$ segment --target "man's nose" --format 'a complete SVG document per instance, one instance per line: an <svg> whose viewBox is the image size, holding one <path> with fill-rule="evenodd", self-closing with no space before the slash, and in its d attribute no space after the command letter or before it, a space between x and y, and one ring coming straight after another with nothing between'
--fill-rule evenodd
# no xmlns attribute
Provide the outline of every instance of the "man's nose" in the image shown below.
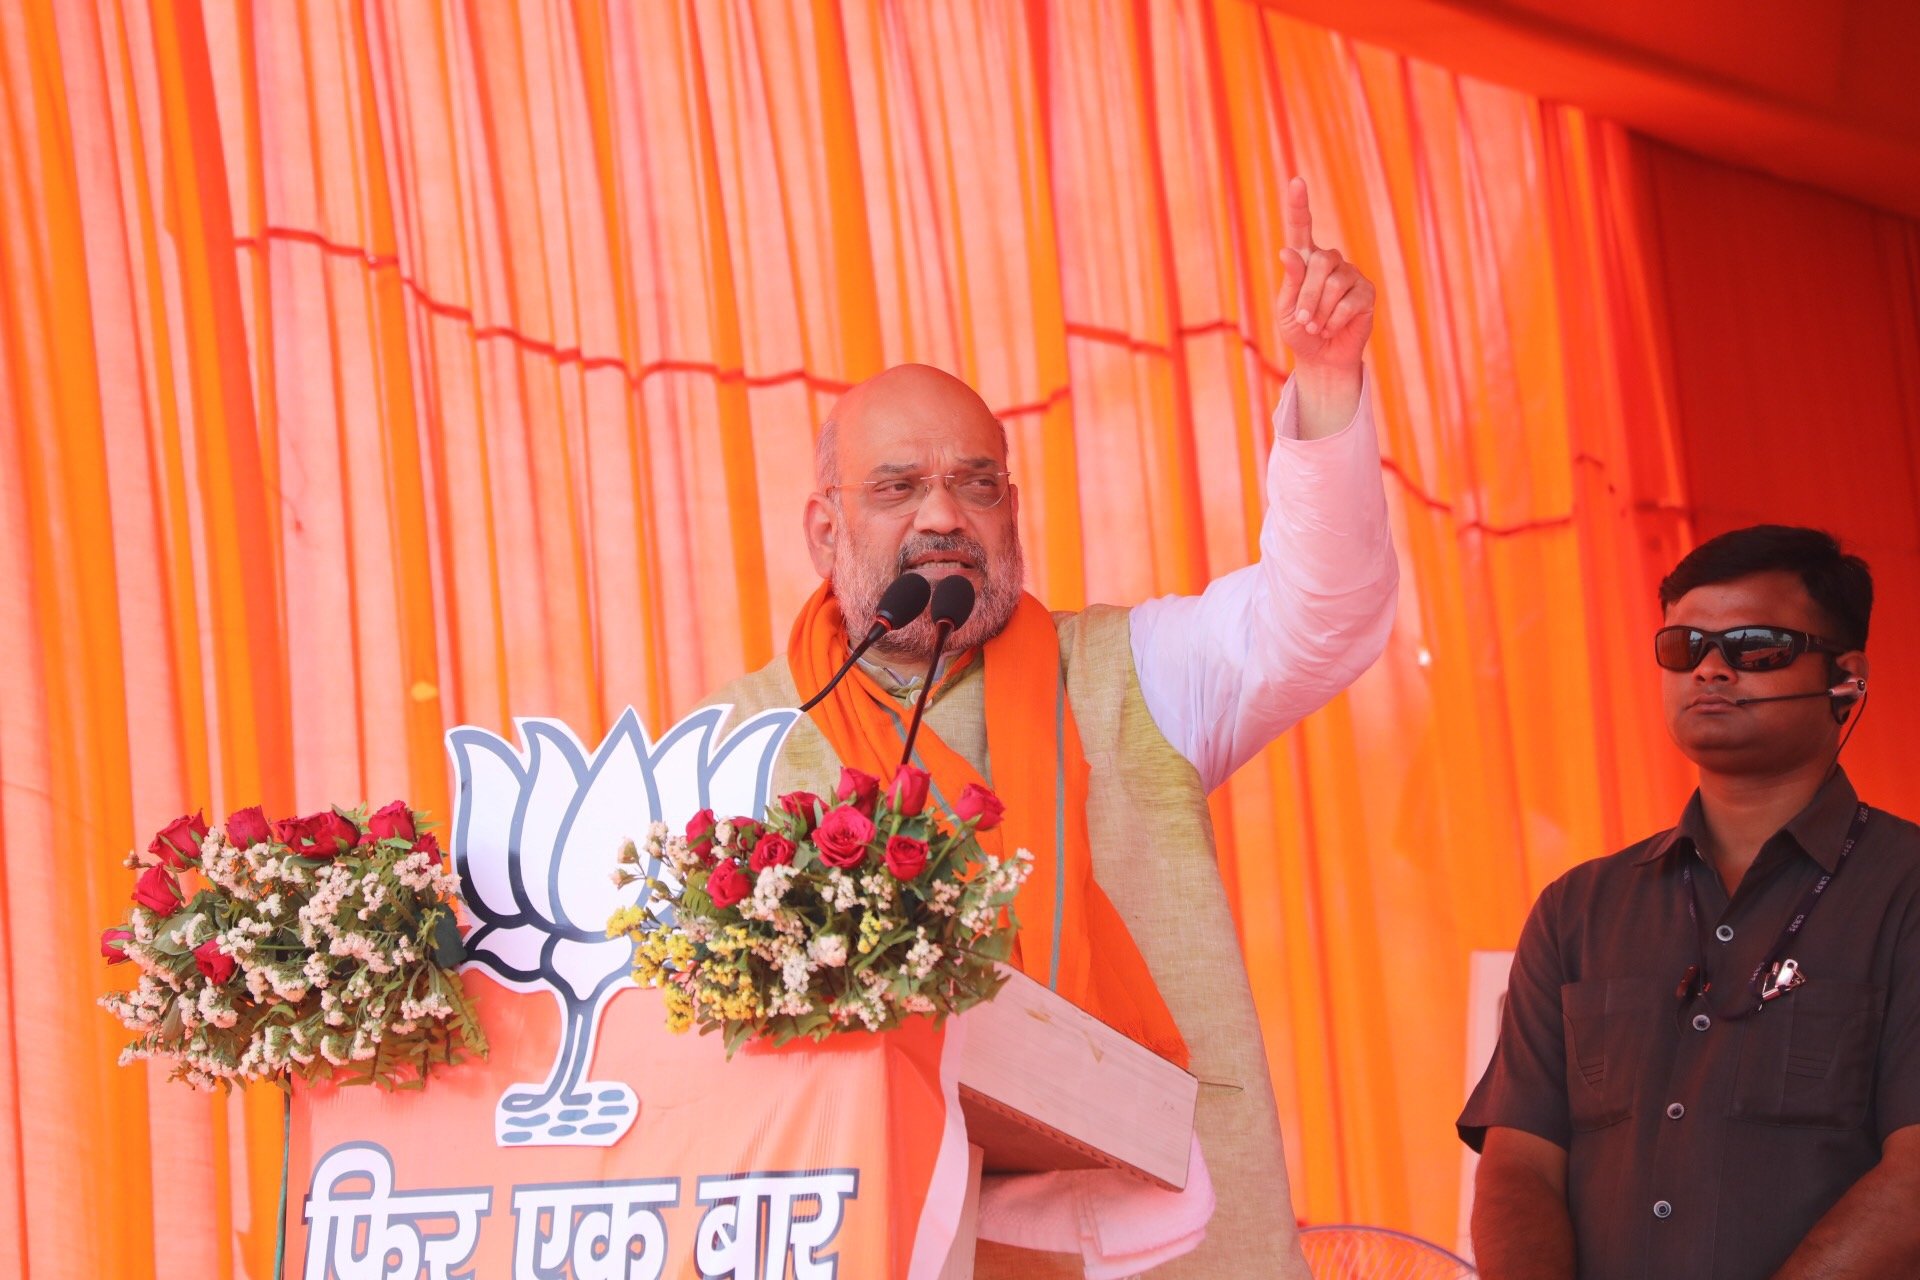
<svg viewBox="0 0 1920 1280"><path fill-rule="evenodd" d="M916 510L914 528L918 533L950 533L962 531L966 526L964 513L941 476L928 477L928 489Z"/></svg>
<svg viewBox="0 0 1920 1280"><path fill-rule="evenodd" d="M1694 679L1700 682L1725 681L1733 679L1735 670L1728 665L1719 647L1710 645L1693 672Z"/></svg>

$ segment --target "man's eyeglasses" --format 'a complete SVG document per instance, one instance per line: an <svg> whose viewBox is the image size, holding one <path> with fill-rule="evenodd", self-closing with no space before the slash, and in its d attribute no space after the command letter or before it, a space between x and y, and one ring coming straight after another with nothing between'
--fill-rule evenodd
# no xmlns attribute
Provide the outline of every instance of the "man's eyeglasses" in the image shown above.
<svg viewBox="0 0 1920 1280"><path fill-rule="evenodd" d="M1709 648L1717 649L1728 667L1745 672L1767 671L1787 667L1805 652L1836 654L1846 651L1839 646L1816 635L1781 627L1763 626L1744 626L1721 631L1710 631L1683 626L1668 626L1657 630L1653 639L1657 665L1671 671L1690 672L1698 666Z"/></svg>
<svg viewBox="0 0 1920 1280"><path fill-rule="evenodd" d="M962 506L978 510L990 509L1000 504L1008 494L1010 471L965 471L915 476L902 475L861 482L828 486L828 492L841 489L864 489L868 503L884 512L916 508L928 496L934 483L941 483L949 494Z"/></svg>

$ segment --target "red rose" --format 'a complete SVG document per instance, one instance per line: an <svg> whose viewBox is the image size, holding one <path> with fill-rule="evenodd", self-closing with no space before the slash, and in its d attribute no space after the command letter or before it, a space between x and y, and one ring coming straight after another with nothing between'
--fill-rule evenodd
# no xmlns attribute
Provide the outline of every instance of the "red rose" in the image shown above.
<svg viewBox="0 0 1920 1280"><path fill-rule="evenodd" d="M200 844L209 832L201 812L190 817L184 815L165 825L149 845L149 853L168 866L183 867L196 863L200 856Z"/></svg>
<svg viewBox="0 0 1920 1280"><path fill-rule="evenodd" d="M306 857L324 859L333 858L344 849L354 846L361 834L353 823L332 810L328 809L304 819L306 831L313 841L313 847L299 851Z"/></svg>
<svg viewBox="0 0 1920 1280"><path fill-rule="evenodd" d="M688 822L685 833L688 846L691 852L703 857L711 863L714 832L717 823L713 811L709 808L699 811Z"/></svg>
<svg viewBox="0 0 1920 1280"><path fill-rule="evenodd" d="M801 822L801 834L807 835L812 833L819 821L819 815L825 807L819 796L807 791L797 791L780 797L778 803L784 811Z"/></svg>
<svg viewBox="0 0 1920 1280"><path fill-rule="evenodd" d="M906 881L914 879L926 868L929 847L922 841L901 835L895 835L888 840L884 857L886 868L896 879Z"/></svg>
<svg viewBox="0 0 1920 1280"><path fill-rule="evenodd" d="M210 939L196 947L192 953L198 970L216 986L223 985L232 977L237 965L233 957L220 951L217 939Z"/></svg>
<svg viewBox="0 0 1920 1280"><path fill-rule="evenodd" d="M182 898L177 882L168 867L157 865L148 868L137 880L133 896L135 902L161 915L169 915L181 904Z"/></svg>
<svg viewBox="0 0 1920 1280"><path fill-rule="evenodd" d="M814 834L814 840L821 853L821 861L830 867L844 869L859 866L866 858L867 846L876 833L873 822L857 808L841 807L829 812Z"/></svg>
<svg viewBox="0 0 1920 1280"><path fill-rule="evenodd" d="M289 818L273 822L272 827L274 841L294 851L299 851L301 845L311 838L307 818Z"/></svg>
<svg viewBox="0 0 1920 1280"><path fill-rule="evenodd" d="M412 815L405 802L397 800L375 812L368 820L368 833L376 840L396 839L411 842L416 838L416 830Z"/></svg>
<svg viewBox="0 0 1920 1280"><path fill-rule="evenodd" d="M859 770L848 767L843 767L836 793L838 800L849 803L870 817L876 804L880 782L878 778Z"/></svg>
<svg viewBox="0 0 1920 1280"><path fill-rule="evenodd" d="M710 872L706 885L706 891L716 907L725 909L733 906L748 896L752 891L752 882L741 870L737 862L731 859L722 859Z"/></svg>
<svg viewBox="0 0 1920 1280"><path fill-rule="evenodd" d="M124 927L115 927L104 930L100 942L100 952L110 965L125 962L128 958L123 948L132 940L132 932Z"/></svg>
<svg viewBox="0 0 1920 1280"><path fill-rule="evenodd" d="M429 832L420 835L416 840L413 846L414 852L423 852L429 854L437 862L442 859L442 852L433 833Z"/></svg>
<svg viewBox="0 0 1920 1280"><path fill-rule="evenodd" d="M909 817L917 815L925 808L931 779L927 772L910 764L902 764L896 772L889 793L889 801L897 815Z"/></svg>
<svg viewBox="0 0 1920 1280"><path fill-rule="evenodd" d="M755 847L764 828L762 824L752 819L744 817L736 817L731 820L734 831L733 848L743 852L750 851Z"/></svg>
<svg viewBox="0 0 1920 1280"><path fill-rule="evenodd" d="M749 868L756 874L770 866L791 864L797 850L793 842L774 832L768 831L761 835L754 847L749 859Z"/></svg>
<svg viewBox="0 0 1920 1280"><path fill-rule="evenodd" d="M226 825L227 838L231 844L240 849L247 849L271 839L272 835L271 828L260 805L230 813Z"/></svg>
<svg viewBox="0 0 1920 1280"><path fill-rule="evenodd" d="M963 822L978 818L976 831L988 831L999 825L1004 814L1004 806L995 793L978 784L969 783L962 791L954 803L953 810L955 817Z"/></svg>

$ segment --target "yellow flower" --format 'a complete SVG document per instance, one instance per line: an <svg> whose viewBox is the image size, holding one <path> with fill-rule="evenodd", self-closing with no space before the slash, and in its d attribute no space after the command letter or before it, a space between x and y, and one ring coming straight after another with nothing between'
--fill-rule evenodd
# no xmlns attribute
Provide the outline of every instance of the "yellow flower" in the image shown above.
<svg viewBox="0 0 1920 1280"><path fill-rule="evenodd" d="M694 999L682 988L675 984L663 988L663 999L667 1012L667 1025L673 1032L682 1032L688 1029L694 1021L695 1007Z"/></svg>

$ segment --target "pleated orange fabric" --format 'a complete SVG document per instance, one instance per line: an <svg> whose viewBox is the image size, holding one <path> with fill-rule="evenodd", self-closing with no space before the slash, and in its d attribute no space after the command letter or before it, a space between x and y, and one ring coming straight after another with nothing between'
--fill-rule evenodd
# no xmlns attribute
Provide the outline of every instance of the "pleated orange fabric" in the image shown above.
<svg viewBox="0 0 1920 1280"><path fill-rule="evenodd" d="M1032 869L1013 906L1019 922L1013 966L1140 1043L1184 1067L1189 1050L1127 926L1094 878L1086 812L1088 767L1061 668L1058 634L1049 611L1029 594L1023 597L1005 631L980 648L987 734L995 754L996 792L1007 807L1003 824L977 835L985 852L1004 859L1023 848L1033 855ZM900 759L907 730L891 701L865 671L858 667L809 713L842 763L889 780ZM787 656L797 689L823 689L845 660L850 647L839 602L822 583L794 620ZM988 785L971 764L923 723L914 742L915 757L950 803L967 785ZM955 679L965 662L950 667L942 681Z"/></svg>
<svg viewBox="0 0 1920 1280"><path fill-rule="evenodd" d="M1871 707L1848 762L1876 805L1920 810L1897 738L1920 698L1901 662L1914 586L1915 224L1644 143L1599 120L1331 34L1250 0L916 3L897 0L284 4L26 0L0 5L0 1176L0 1274L269 1276L281 1149L278 1096L205 1097L116 1064L117 1028L90 1002L109 982L93 940L125 900L124 854L180 811L395 798L447 813L446 726L552 714L593 737L630 702L657 728L773 653L816 580L797 533L817 422L843 387L897 361L933 362L969 380L1008 424L1033 594L1055 609L1197 589L1255 555L1271 406L1288 365L1273 337L1284 183L1304 174L1322 233L1377 280L1381 302L1370 358L1404 587L1390 651L1350 692L1260 755L1214 797L1213 818L1267 1037L1299 1213L1456 1238L1469 955L1511 946L1528 902L1559 871L1666 823L1690 782L1663 736L1647 648L1656 579L1700 533L1761 516L1819 519L1860 542L1884 575Z"/></svg>

